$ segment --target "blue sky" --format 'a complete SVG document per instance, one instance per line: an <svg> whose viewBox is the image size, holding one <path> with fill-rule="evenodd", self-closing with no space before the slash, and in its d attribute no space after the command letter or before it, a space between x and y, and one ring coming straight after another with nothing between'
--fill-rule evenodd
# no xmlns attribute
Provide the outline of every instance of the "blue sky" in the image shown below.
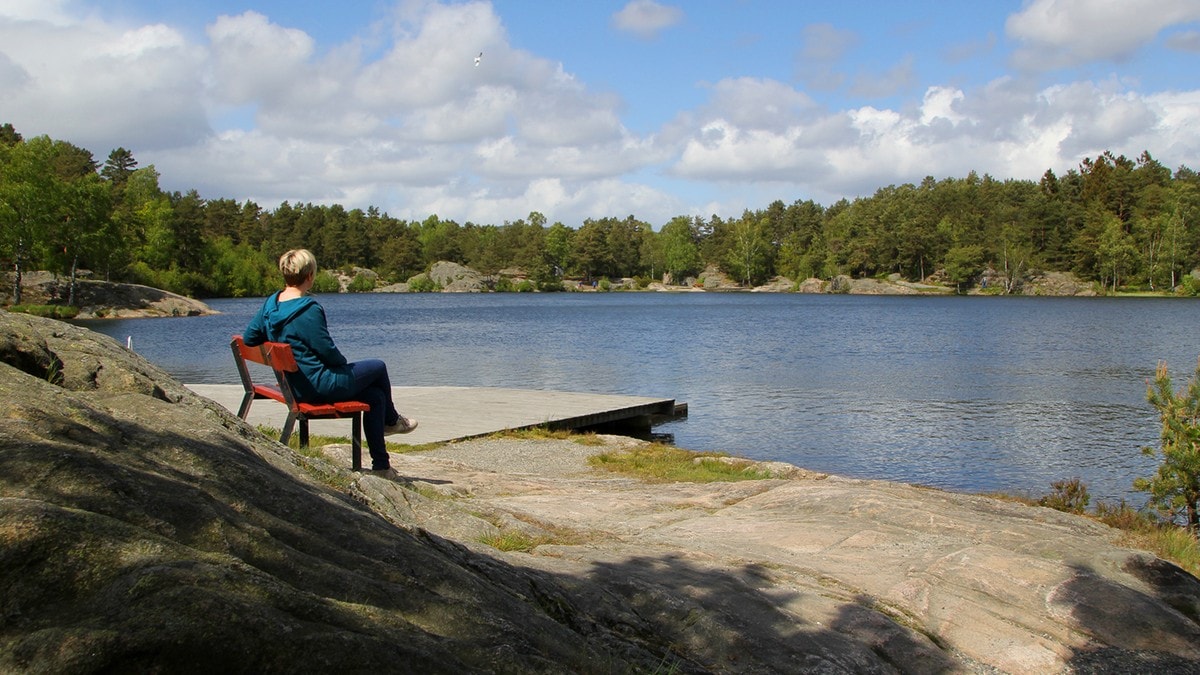
<svg viewBox="0 0 1200 675"><path fill-rule="evenodd" d="M197 189L206 198L250 199L271 210L283 201L376 206L398 217L500 224L537 212L575 227L587 218L634 215L658 228L676 214L731 217L774 201L853 199L887 185L977 173L1036 180L1047 168L1062 173L1106 150L1134 157L1147 150L1169 168L1200 165L1200 4L1192 0L1033 0L1005 2L785 2L758 0L479 1L379 0L337 3L311 1L7 0L0 4L0 122L10 122L26 137L47 134L91 149L101 162L116 146L131 149L141 166L155 165L165 190Z"/></svg>

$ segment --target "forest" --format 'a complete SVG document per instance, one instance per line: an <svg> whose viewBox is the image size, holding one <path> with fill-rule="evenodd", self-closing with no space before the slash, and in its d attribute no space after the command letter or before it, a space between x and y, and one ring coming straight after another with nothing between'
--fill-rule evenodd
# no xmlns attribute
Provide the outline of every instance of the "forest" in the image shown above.
<svg viewBox="0 0 1200 675"><path fill-rule="evenodd" d="M9 123L0 128L0 256L19 304L19 280L26 270L47 270L74 280L86 270L93 278L144 284L199 298L264 295L277 287L276 257L288 248L311 248L323 268L374 270L384 282L405 281L443 260L464 264L488 275L511 267L523 270L541 290L562 289L561 279L661 279L665 273L678 284L713 264L748 287L779 276L793 279L898 275L912 282L937 277L964 290L987 272L1004 282L994 292L1011 292L1032 274L1049 271L1071 272L1106 293L1141 291L1197 295L1200 283L1190 272L1200 266L1200 175L1184 165L1170 171L1145 151L1136 160L1106 152L1058 176L1049 168L1037 182L976 175L881 187L873 195L822 206L810 200L778 201L735 217L679 215L664 223L649 223L632 216L603 215L576 223L551 223L539 212L499 224L460 223L431 215L420 221L394 218L374 207L282 203L271 211L253 202L161 190L157 169L139 166L131 150L114 148L101 166L89 150L45 136L26 139ZM351 290L369 290L374 284L353 284Z"/></svg>

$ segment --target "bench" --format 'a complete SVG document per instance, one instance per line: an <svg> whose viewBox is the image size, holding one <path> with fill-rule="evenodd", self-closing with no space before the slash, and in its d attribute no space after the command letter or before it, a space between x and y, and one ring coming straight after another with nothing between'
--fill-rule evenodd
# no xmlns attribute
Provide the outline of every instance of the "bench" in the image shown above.
<svg viewBox="0 0 1200 675"><path fill-rule="evenodd" d="M243 421L247 418L252 401L259 399L270 399L284 404L289 410L280 438L281 443L288 444L294 424L298 421L300 448L307 448L309 439L308 420L315 419L350 418L352 422L352 470L359 471L362 467L361 449L362 423L362 414L370 410L369 404L358 401L344 401L326 404L310 404L297 401L285 374L299 371L290 345L285 343L268 342L255 346L247 346L241 335L233 335L231 342L231 347L245 393L237 414ZM271 368L275 376L275 384L256 384L252 378L246 362L251 362Z"/></svg>

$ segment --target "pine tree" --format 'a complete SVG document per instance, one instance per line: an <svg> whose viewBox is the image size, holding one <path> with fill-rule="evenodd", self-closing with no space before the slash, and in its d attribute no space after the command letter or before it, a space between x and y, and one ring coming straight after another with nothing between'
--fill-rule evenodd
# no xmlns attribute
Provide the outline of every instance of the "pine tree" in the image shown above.
<svg viewBox="0 0 1200 675"><path fill-rule="evenodd" d="M1185 390L1175 391L1165 362L1159 362L1154 381L1148 388L1147 399L1160 413L1162 423L1161 448L1144 447L1142 451L1146 456L1156 456L1161 452L1162 462L1154 476L1134 480L1134 489L1150 493L1149 503L1173 521L1181 514L1185 515L1187 527L1195 534L1200 526L1200 364Z"/></svg>

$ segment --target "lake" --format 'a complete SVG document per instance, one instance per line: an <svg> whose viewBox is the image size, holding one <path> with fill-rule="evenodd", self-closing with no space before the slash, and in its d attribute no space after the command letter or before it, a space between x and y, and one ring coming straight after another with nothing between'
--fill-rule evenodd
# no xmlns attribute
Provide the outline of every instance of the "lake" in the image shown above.
<svg viewBox="0 0 1200 675"><path fill-rule="evenodd" d="M1178 387L1185 384L1200 357L1200 302L1162 298L922 297L729 293L564 293L560 294L373 294L321 295L333 337L348 359L377 357L387 361L394 384L420 386L492 386L666 397L689 403L689 417L658 427L682 447L792 463L805 468L849 476L888 479L972 492L1047 493L1053 480L1080 476L1096 500L1126 498L1139 507L1146 497L1131 490L1133 478L1151 475L1158 462L1139 453L1141 446L1158 446L1159 418L1144 396L1158 360L1167 360ZM186 383L230 384L239 382L228 348L229 335L241 332L263 299L211 300L219 315L187 318L88 321L82 324L116 338Z"/></svg>

